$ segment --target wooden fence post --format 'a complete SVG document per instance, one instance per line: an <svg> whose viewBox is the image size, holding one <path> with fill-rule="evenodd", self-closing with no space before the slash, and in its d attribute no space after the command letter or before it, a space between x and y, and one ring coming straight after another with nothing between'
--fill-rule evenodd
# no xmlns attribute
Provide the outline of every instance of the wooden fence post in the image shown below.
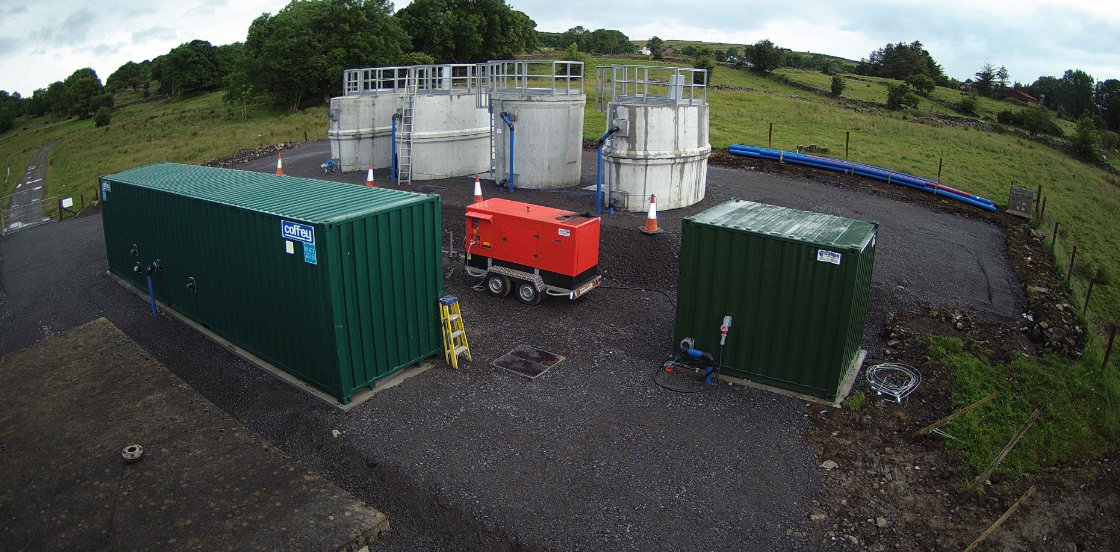
<svg viewBox="0 0 1120 552"><path fill-rule="evenodd" d="M772 124L772 121L769 125L768 143L768 147L772 147L773 122Z"/></svg>
<svg viewBox="0 0 1120 552"><path fill-rule="evenodd" d="M1045 212L1046 206L1046 198L1044 197L1043 196L1041 208L1041 213L1039 214L1040 224Z"/></svg>
<svg viewBox="0 0 1120 552"><path fill-rule="evenodd" d="M1087 308L1088 308L1095 281L1095 276L1091 276L1088 289L1086 296L1085 302L1083 308L1083 315L1087 313Z"/></svg>
<svg viewBox="0 0 1120 552"><path fill-rule="evenodd" d="M1058 235L1059 221L1055 220L1053 231L1052 244L1051 248L1054 249L1056 245L1056 240Z"/></svg>
<svg viewBox="0 0 1120 552"><path fill-rule="evenodd" d="M937 183L941 183L940 182L942 171L943 158L939 158L939 165L937 179Z"/></svg>
<svg viewBox="0 0 1120 552"><path fill-rule="evenodd" d="M1068 288L1071 282L1073 267L1074 269L1074 261L1076 256L1077 248L1076 243L1072 250L1070 263L1069 268L1067 274L1067 282L1066 284Z"/></svg>
<svg viewBox="0 0 1120 552"><path fill-rule="evenodd" d="M845 155L846 160L849 156L850 133L850 131L846 131Z"/></svg>
<svg viewBox="0 0 1120 552"><path fill-rule="evenodd" d="M1110 336L1104 357L1104 360L1102 364L1102 369L1106 368L1110 358L1116 334L1116 327L1115 324L1112 328Z"/></svg>
<svg viewBox="0 0 1120 552"><path fill-rule="evenodd" d="M1042 190L1042 186L1040 183L1035 197L1035 213L1037 214L1039 210L1041 200Z"/></svg>

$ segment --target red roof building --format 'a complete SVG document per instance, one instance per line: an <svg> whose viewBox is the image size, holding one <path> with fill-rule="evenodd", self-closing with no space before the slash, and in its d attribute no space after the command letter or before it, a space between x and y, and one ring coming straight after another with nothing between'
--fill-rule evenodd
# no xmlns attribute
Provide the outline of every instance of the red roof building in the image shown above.
<svg viewBox="0 0 1120 552"><path fill-rule="evenodd" d="M1032 106L1035 106L1041 104L1039 100L1021 91L1013 89L1004 89L1000 91L1006 97L1022 101Z"/></svg>

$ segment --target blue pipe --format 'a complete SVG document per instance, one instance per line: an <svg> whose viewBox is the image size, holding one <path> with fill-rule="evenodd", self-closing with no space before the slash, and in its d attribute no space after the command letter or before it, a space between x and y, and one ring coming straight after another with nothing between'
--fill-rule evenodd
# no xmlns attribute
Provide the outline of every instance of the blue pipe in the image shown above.
<svg viewBox="0 0 1120 552"><path fill-rule="evenodd" d="M931 188L945 188L931 181L910 174L887 170L876 166L855 162L841 161L829 158L757 147L740 145L736 144L730 148L734 154L755 157L759 154L764 158L777 159L781 158L790 159L792 163L797 159L803 159L817 163L832 165L830 169L884 180L881 173L886 173L890 181L901 180L908 180L912 183ZM964 197L983 204L993 205L992 201L982 197L971 194L963 195L953 189L950 194ZM865 174L862 170L881 174Z"/></svg>
<svg viewBox="0 0 1120 552"><path fill-rule="evenodd" d="M688 356L702 360L706 363L704 383L707 384L711 383L714 376L714 357L709 353L693 348L689 348L682 344L681 350Z"/></svg>
<svg viewBox="0 0 1120 552"><path fill-rule="evenodd" d="M398 174L397 147L396 143L397 125L397 119L401 116L398 114L394 114L392 118L391 143L392 152L391 157L391 178L393 181L397 180Z"/></svg>
<svg viewBox="0 0 1120 552"><path fill-rule="evenodd" d="M953 199L990 211L996 210L993 202L985 198L971 194L963 195L946 190L932 182L913 175L893 171L867 164L842 161L826 158L751 146L736 145L731 146L730 150L732 154L761 159L787 161L795 164L872 178L932 193L936 195Z"/></svg>
<svg viewBox="0 0 1120 552"><path fill-rule="evenodd" d="M509 150L509 166L508 189L510 193L514 192L515 185L514 178L514 135L515 131L514 126L508 117L509 113L510 112L507 111L500 113L500 116L507 125L510 131Z"/></svg>
<svg viewBox="0 0 1120 552"><path fill-rule="evenodd" d="M597 152L597 170L596 193L596 214L601 214L602 192L602 179L603 149L605 142L611 135L620 130L619 126L615 125L605 133L598 143Z"/></svg>
<svg viewBox="0 0 1120 552"><path fill-rule="evenodd" d="M157 316L157 312L156 303L154 297L154 292L152 278L149 273L147 276L147 283L149 294L151 313L153 316Z"/></svg>

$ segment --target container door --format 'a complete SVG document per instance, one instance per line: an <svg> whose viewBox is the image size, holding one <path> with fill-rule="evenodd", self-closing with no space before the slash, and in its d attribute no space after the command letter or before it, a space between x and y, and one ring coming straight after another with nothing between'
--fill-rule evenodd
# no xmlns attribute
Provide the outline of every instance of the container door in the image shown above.
<svg viewBox="0 0 1120 552"><path fill-rule="evenodd" d="M538 236L536 230L529 228L511 224L502 224L501 231L500 245L502 257L512 262L536 267L538 256L537 246Z"/></svg>

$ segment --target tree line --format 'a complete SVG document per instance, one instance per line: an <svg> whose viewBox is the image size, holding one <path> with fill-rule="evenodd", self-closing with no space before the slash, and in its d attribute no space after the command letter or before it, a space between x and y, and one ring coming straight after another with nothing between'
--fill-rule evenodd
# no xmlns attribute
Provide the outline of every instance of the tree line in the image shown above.
<svg viewBox="0 0 1120 552"><path fill-rule="evenodd" d="M227 88L227 101L237 104L260 101L291 110L341 94L341 73L346 68L421 63L467 63L513 57L538 46L536 23L523 13L512 9L504 0L417 0L394 13L389 0L294 0L276 13L264 13L250 24L245 42L216 46L199 39L179 45L167 53L148 60L124 63L103 82L92 68L78 69L68 78L37 90L27 98L0 90L0 133L12 128L15 118L22 115L88 118L104 107L113 109L113 93L124 90L172 95Z"/></svg>

